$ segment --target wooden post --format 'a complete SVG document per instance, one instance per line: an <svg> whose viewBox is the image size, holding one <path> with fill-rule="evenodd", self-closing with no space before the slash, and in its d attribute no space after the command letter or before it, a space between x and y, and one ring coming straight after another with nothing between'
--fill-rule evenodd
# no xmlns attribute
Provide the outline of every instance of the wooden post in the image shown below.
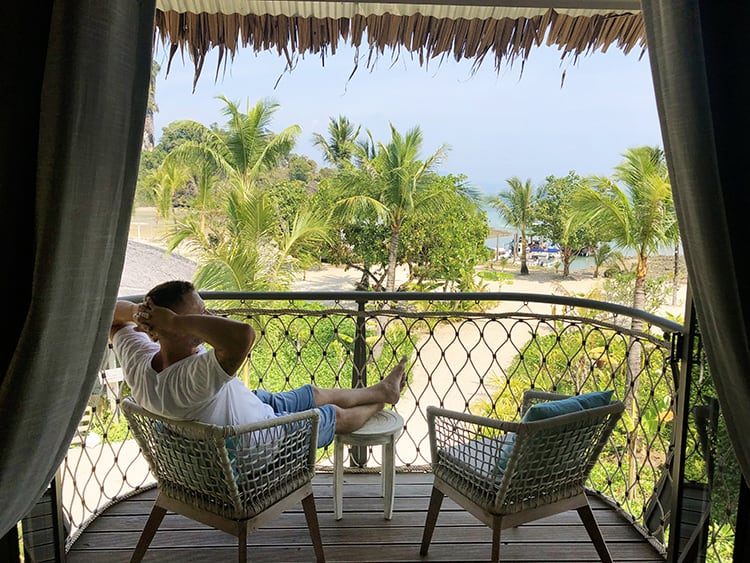
<svg viewBox="0 0 750 563"><path fill-rule="evenodd" d="M697 328L697 323L691 289L688 285L686 300L684 327L680 352L681 356L679 379L677 383L677 397L676 414L673 427L674 443L672 474L672 491L670 525L667 558L667 563L678 563L680 556L680 533L682 526L682 494L684 475L685 453L689 420L691 373L693 365L693 349Z"/></svg>

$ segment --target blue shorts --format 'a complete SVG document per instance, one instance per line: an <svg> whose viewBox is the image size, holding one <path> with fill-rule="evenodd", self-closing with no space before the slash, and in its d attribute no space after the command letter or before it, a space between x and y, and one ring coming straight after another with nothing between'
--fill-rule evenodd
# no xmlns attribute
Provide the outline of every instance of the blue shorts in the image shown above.
<svg viewBox="0 0 750 563"><path fill-rule="evenodd" d="M272 407L276 415L281 415L299 412L310 409L315 408L313 390L312 385L308 384L296 389L289 391L274 393L261 389L256 389L254 392L261 401ZM336 410L335 406L328 404L317 408L320 414L317 447L321 448L330 445L334 440L336 420Z"/></svg>

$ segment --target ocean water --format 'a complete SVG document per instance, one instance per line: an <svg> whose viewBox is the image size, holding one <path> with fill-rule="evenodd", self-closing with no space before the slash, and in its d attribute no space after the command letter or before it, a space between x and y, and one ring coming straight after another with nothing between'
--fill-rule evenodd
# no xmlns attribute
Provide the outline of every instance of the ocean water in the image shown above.
<svg viewBox="0 0 750 563"><path fill-rule="evenodd" d="M500 216L497 211L486 204L482 204L483 209L486 211L490 228L506 230L506 231L515 232L514 228L507 225ZM490 237L485 240L486 247L493 249L497 248L498 246L508 248L508 244L513 241L514 235L496 237ZM593 258L589 257L576 257L571 265L571 271L581 270L594 267ZM662 256L672 256L674 251L672 247L668 246L664 246L659 249L658 254ZM636 256L632 250L627 249L622 251L625 256ZM681 248L680 255L684 255Z"/></svg>

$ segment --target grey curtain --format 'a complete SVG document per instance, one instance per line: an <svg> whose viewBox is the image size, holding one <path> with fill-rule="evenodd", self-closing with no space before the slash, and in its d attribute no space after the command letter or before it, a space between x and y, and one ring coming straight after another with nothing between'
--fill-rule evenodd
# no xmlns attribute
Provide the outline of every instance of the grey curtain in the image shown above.
<svg viewBox="0 0 750 563"><path fill-rule="evenodd" d="M0 200L4 271L1 283L4 308L0 365L0 536L6 533L25 515L44 490L63 459L94 382L106 345L108 330L123 264L143 131L152 53L154 0L53 0L28 3L4 2L0 9L3 83L0 125Z"/></svg>
<svg viewBox="0 0 750 563"><path fill-rule="evenodd" d="M750 20L750 5L746 2L717 2L713 0L643 0L648 46L660 119L691 288L712 374L733 445L746 481L750 480L750 339L750 269L748 265L748 243L750 239L750 187L748 183L747 135L750 130L750 97L747 59L750 52L745 28Z"/></svg>

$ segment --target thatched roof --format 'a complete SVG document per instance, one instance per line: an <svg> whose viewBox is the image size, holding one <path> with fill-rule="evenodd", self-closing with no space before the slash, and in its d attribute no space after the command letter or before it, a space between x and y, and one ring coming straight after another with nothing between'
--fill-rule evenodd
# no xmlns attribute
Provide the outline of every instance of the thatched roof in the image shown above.
<svg viewBox="0 0 750 563"><path fill-rule="evenodd" d="M218 71L232 59L239 48L248 48L254 51L276 51L292 68L296 55L319 54L324 65L326 56L335 54L341 43L368 50L368 65L386 52L395 57L405 52L417 57L421 66L433 59L447 57L472 60L476 69L489 55L497 69L518 59L525 61L533 47L544 44L559 47L562 57L577 57L597 51L605 51L613 45L627 53L637 47L646 52L645 31L638 0L495 0L434 0L430 3L400 1L385 3L365 1L345 2L277 0L157 0L156 27L157 38L169 53L169 63L178 51L190 57L195 67L195 81L200 76L208 52L216 47L219 55Z"/></svg>
<svg viewBox="0 0 750 563"><path fill-rule="evenodd" d="M194 261L174 253L169 254L162 248L133 240L128 240L126 255L118 292L119 296L141 295L146 293L157 284L167 281L177 279L192 280L197 270L197 265Z"/></svg>

